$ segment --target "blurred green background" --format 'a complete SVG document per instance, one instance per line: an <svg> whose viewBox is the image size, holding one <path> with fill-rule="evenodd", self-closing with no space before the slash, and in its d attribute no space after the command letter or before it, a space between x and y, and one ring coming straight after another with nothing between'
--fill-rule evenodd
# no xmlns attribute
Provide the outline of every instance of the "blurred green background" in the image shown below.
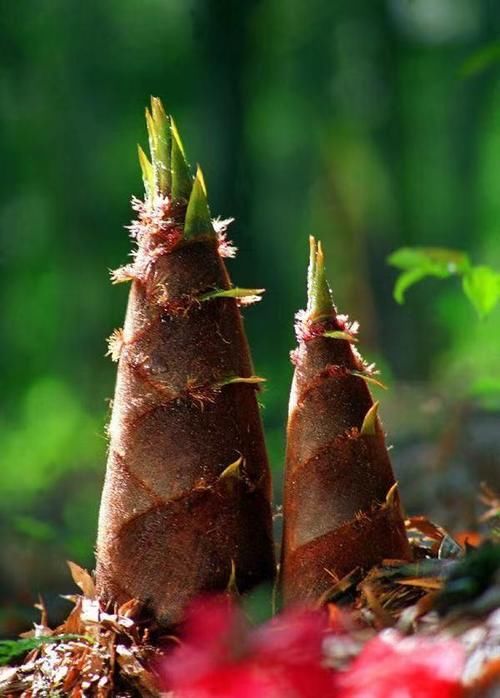
<svg viewBox="0 0 500 698"><path fill-rule="evenodd" d="M53 0L45 2L3 2L0 18L0 139L2 158L0 198L1 369L0 448L0 632L11 634L28 626L39 591L58 615L58 594L72 591L64 560L71 559L91 569L106 448L104 431L116 368L105 356L105 338L122 323L128 288L110 286L108 271L124 262L131 247L124 227L130 219L129 195L142 193L135 143L146 143L143 111L151 93L160 96L177 120L191 161L203 164L213 213L237 218L229 233L241 251L229 268L238 285L267 287L263 302L244 313L257 371L268 378L263 411L279 503L289 382L294 312L304 305L308 233L313 233L324 241L330 277L339 308L361 321L361 345L367 358L378 362L391 389L378 397L409 512L426 511L454 529L475 526L479 480L498 485L500 460L500 309L481 322L454 281L431 280L409 291L406 305L398 307L391 296L395 273L385 265L386 255L401 245L443 245L467 250L476 263L488 263L500 270L500 4L491 0L171 0Z"/></svg>

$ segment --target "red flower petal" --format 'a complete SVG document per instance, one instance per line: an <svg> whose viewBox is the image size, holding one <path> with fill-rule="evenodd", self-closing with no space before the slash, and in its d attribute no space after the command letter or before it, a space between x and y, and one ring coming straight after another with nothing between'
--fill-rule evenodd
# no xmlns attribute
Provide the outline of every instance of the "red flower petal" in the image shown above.
<svg viewBox="0 0 500 698"><path fill-rule="evenodd" d="M297 612L281 615L255 631L250 631L240 612L225 599L209 599L191 606L185 625L184 642L165 659L160 669L165 690L174 690L177 698L327 698L332 695L333 673L322 665L322 641L326 627L326 615L312 612Z"/></svg>
<svg viewBox="0 0 500 698"><path fill-rule="evenodd" d="M346 673L337 675L335 684L337 688L339 698L458 698L464 694L460 679L464 663L464 651L461 645L453 641L439 641L415 637L403 638L394 631L375 638L368 643Z"/></svg>

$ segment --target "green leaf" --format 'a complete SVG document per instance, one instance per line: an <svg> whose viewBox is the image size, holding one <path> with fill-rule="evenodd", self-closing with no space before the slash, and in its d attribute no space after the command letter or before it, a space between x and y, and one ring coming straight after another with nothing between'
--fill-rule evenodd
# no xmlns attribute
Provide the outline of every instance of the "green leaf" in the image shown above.
<svg viewBox="0 0 500 698"><path fill-rule="evenodd" d="M206 188L202 171L198 165L195 179L189 199L188 205L185 218L184 235L184 239L192 239L198 237L215 237L215 232L211 222L211 217L208 204Z"/></svg>
<svg viewBox="0 0 500 698"><path fill-rule="evenodd" d="M65 634L57 636L44 636L36 638L30 638L14 640L4 640L0 641L0 666L8 665L11 661L44 644L63 642L69 640L80 640L89 641L86 636L74 634Z"/></svg>
<svg viewBox="0 0 500 698"><path fill-rule="evenodd" d="M444 248L434 247L404 247L395 251L387 258L387 262L392 266L404 270L430 267L446 276L459 273L466 270L469 265L469 260L467 255L462 251Z"/></svg>
<svg viewBox="0 0 500 698"><path fill-rule="evenodd" d="M479 611L482 605L488 611L489 596L488 591L492 591L495 580L500 570L500 546L486 539L479 547L467 551L465 557L458 562L453 561L449 562L447 578L444 587L435 602L435 606L440 614L444 614L451 610L467 606L472 610L476 605ZM498 604L493 595L494 608Z"/></svg>
<svg viewBox="0 0 500 698"><path fill-rule="evenodd" d="M393 295L396 301L400 304L404 304L404 294L408 288L427 276L430 275L426 270L416 268L403 272L397 279L393 291Z"/></svg>
<svg viewBox="0 0 500 698"><path fill-rule="evenodd" d="M389 264L403 271L396 281L394 289L394 297L398 303L404 303L404 294L408 288L424 278L430 276L441 278L464 274L471 266L467 255L460 251L443 248L428 247L424 248L413 248L405 247L395 251L386 259Z"/></svg>
<svg viewBox="0 0 500 698"><path fill-rule="evenodd" d="M496 306L500 298L500 275L488 266L483 265L471 268L465 275L463 279L463 290L481 318L489 314Z"/></svg>

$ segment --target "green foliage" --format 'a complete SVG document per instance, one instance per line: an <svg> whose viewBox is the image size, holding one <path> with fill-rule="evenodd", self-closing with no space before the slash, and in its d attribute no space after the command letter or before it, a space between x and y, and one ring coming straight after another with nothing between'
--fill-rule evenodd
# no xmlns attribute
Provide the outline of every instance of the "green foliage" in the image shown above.
<svg viewBox="0 0 500 698"><path fill-rule="evenodd" d="M264 584L257 587L250 592L244 595L241 599L243 611L251 623L258 625L272 618L275 612L275 600L276 590L272 585Z"/></svg>
<svg viewBox="0 0 500 698"><path fill-rule="evenodd" d="M444 587L438 597L436 606L442 614L453 609L469 605L478 609L489 601L498 602L498 596L491 599L481 598L482 594L488 595L488 590L494 592L494 583L500 571L500 544L496 544L490 541L486 541L478 547L468 550L464 558L451 568Z"/></svg>
<svg viewBox="0 0 500 698"><path fill-rule="evenodd" d="M462 77L466 78L474 76L484 71L500 61L500 41L494 41L483 46L477 51L468 57L464 62L461 67L460 73Z"/></svg>
<svg viewBox="0 0 500 698"><path fill-rule="evenodd" d="M415 248L405 247L397 250L390 255L387 260L389 264L403 271L397 279L394 289L394 297L399 304L404 303L404 295L407 289L419 281L429 276L441 278L446 278L460 273L470 265L467 256L463 253L443 248Z"/></svg>
<svg viewBox="0 0 500 698"><path fill-rule="evenodd" d="M61 380L47 376L35 383L27 393L22 411L16 423L0 424L0 437L2 444L0 455L0 486L4 499L4 509L20 501L26 502L55 483L72 466L61 460L61 453L77 453L73 463L98 462L103 446L98 437L101 427L98 421L87 414L78 398ZM21 520L21 525L26 530L26 522Z"/></svg>
<svg viewBox="0 0 500 698"><path fill-rule="evenodd" d="M0 666L4 666L16 659L21 657L30 651L45 644L50 644L72 640L88 640L85 636L74 634L65 634L56 636L44 636L36 638L30 638L14 640L4 640L0 641Z"/></svg>
<svg viewBox="0 0 500 698"><path fill-rule="evenodd" d="M41 545L49 543L53 541L57 538L57 532L54 526L51 525L47 522L28 515L21 515L14 517L13 522L14 529L21 534L36 541Z"/></svg>
<svg viewBox="0 0 500 698"><path fill-rule="evenodd" d="M480 317L484 317L492 311L498 303L500 296L500 275L490 267L485 265L469 268L463 277L463 289L466 295L475 308Z"/></svg>
<svg viewBox="0 0 500 698"><path fill-rule="evenodd" d="M481 318L489 314L496 306L500 298L500 274L487 265L472 266L466 253L456 250L430 247L426 248L415 248L405 247L397 250L390 255L387 260L390 265L402 270L394 285L394 298L401 305L404 301L404 296L407 289L416 283L427 277L435 277L443 279L455 276L462 276L462 286L465 294Z"/></svg>

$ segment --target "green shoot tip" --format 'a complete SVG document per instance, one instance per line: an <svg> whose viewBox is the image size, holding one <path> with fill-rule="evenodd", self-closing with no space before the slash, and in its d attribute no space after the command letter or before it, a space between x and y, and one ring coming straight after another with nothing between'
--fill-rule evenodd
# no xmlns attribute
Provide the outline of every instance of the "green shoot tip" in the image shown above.
<svg viewBox="0 0 500 698"><path fill-rule="evenodd" d="M172 185L172 198L175 200L181 199L188 200L193 186L193 182L190 168L186 158L183 144L173 118L174 117L170 117L171 149Z"/></svg>
<svg viewBox="0 0 500 698"><path fill-rule="evenodd" d="M308 272L308 299L307 312L310 320L316 320L322 317L330 315L334 309L329 285L326 276L323 248L320 241L316 241L314 237L310 236L309 240L310 248L310 258Z"/></svg>
<svg viewBox="0 0 500 698"><path fill-rule="evenodd" d="M161 101L157 98L151 97L151 110L146 107L145 114L153 170L155 183L155 193L166 195L170 193L171 185L171 151L170 120L163 107Z"/></svg>
<svg viewBox="0 0 500 698"><path fill-rule="evenodd" d="M145 190L147 198L151 200L154 196L155 190L154 174L153 167L147 156L141 146L137 144L139 162L140 164Z"/></svg>
<svg viewBox="0 0 500 698"><path fill-rule="evenodd" d="M185 239L191 239L199 237L211 237L215 236L215 232L211 222L211 216L208 204L206 186L201 168L198 166L191 192L186 213L184 229L184 235Z"/></svg>

